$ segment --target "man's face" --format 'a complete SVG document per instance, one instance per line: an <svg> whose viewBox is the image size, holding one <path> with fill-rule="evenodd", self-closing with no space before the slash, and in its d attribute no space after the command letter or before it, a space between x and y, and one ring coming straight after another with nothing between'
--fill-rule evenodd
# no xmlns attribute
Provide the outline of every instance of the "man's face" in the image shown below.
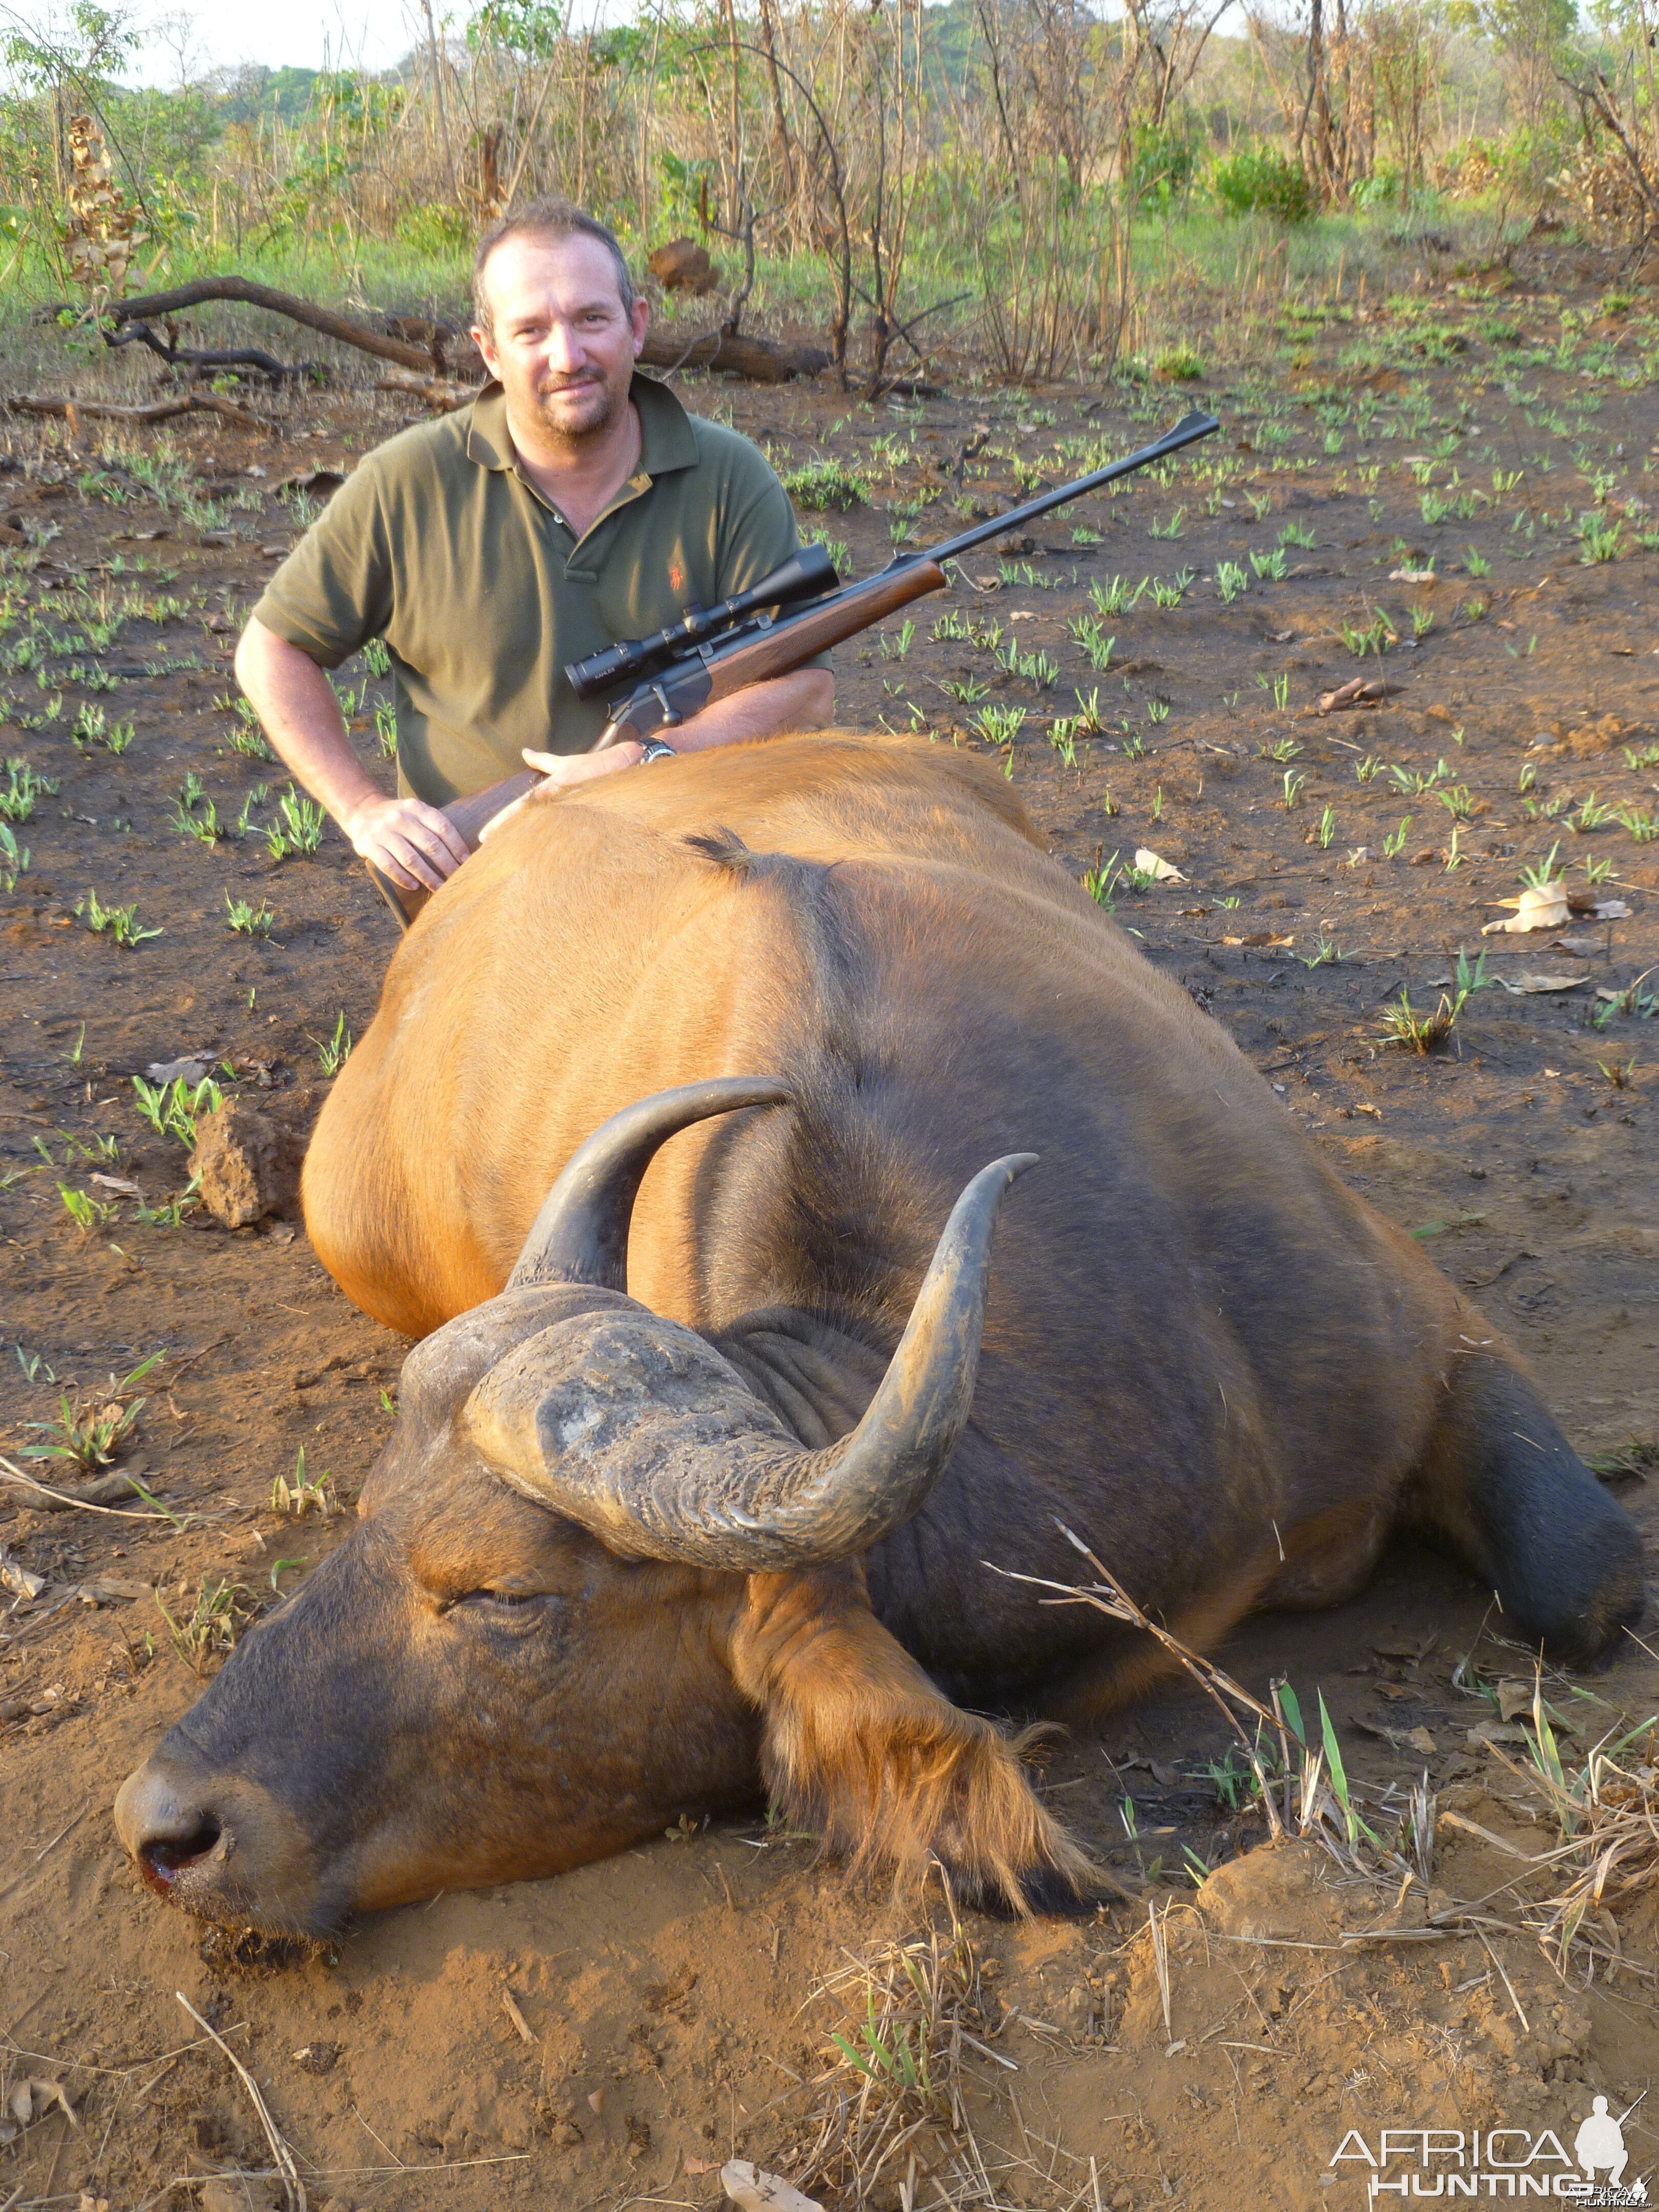
<svg viewBox="0 0 1659 2212"><path fill-rule="evenodd" d="M578 234L556 241L521 235L507 238L489 256L483 278L493 313L494 332L475 328L473 334L486 365L505 388L510 420L524 437L571 451L601 439L626 406L634 363L643 343L647 311L645 301L637 299L631 313L623 307L612 257L599 241Z"/></svg>

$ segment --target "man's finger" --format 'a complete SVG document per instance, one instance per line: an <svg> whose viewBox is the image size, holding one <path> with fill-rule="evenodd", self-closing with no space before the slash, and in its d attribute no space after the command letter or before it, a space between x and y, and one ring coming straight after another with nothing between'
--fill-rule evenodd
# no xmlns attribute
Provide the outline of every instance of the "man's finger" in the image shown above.
<svg viewBox="0 0 1659 2212"><path fill-rule="evenodd" d="M468 856L468 848L465 840L450 818L441 810L421 804L414 817L422 829L434 834L456 866L460 865ZM428 842L426 850L433 849Z"/></svg>
<svg viewBox="0 0 1659 2212"><path fill-rule="evenodd" d="M436 892L446 878L446 872L407 838L394 834L381 849L386 857L376 864L403 872L401 878L408 887L420 887Z"/></svg>

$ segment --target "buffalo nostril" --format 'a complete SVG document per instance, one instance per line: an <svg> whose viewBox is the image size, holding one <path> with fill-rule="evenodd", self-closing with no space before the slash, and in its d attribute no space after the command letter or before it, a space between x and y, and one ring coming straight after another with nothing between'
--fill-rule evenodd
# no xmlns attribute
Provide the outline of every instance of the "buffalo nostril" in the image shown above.
<svg viewBox="0 0 1659 2212"><path fill-rule="evenodd" d="M137 1854L146 1871L164 1882L211 1854L224 1833L221 1821L210 1812L201 1812L188 1828L176 1833L148 1837L140 1841Z"/></svg>

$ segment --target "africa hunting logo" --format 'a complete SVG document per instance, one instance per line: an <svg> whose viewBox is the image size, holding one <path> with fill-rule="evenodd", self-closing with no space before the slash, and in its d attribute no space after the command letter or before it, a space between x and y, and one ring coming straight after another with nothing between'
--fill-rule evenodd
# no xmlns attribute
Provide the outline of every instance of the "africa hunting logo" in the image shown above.
<svg viewBox="0 0 1659 2212"><path fill-rule="evenodd" d="M1354 2180L1364 2184L1367 2204L1380 2205L1386 2200L1540 2199L1597 2206L1647 2206L1651 2201L1644 2179L1624 2180L1629 2156L1622 2130L1634 2106L1615 2118L1605 2095L1597 2095L1573 2138L1571 2155L1554 2131L1506 2128L1468 2131L1449 2129L1382 2129L1374 2139L1355 2128L1345 2136L1319 2178L1322 2187Z"/></svg>

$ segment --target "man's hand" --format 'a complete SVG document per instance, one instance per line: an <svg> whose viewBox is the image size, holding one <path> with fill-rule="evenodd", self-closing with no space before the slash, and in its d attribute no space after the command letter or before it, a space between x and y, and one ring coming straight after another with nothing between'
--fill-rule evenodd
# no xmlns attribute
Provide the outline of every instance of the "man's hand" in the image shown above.
<svg viewBox="0 0 1659 2212"><path fill-rule="evenodd" d="M465 842L444 812L415 798L385 798L377 793L361 801L342 821L342 827L357 854L401 886L435 891L468 856Z"/></svg>
<svg viewBox="0 0 1659 2212"><path fill-rule="evenodd" d="M484 842L522 809L557 797L565 791L639 763L643 757L643 747L630 740L599 753L563 756L524 750L520 755L526 765L543 777L543 781L494 815L480 833L480 842Z"/></svg>

